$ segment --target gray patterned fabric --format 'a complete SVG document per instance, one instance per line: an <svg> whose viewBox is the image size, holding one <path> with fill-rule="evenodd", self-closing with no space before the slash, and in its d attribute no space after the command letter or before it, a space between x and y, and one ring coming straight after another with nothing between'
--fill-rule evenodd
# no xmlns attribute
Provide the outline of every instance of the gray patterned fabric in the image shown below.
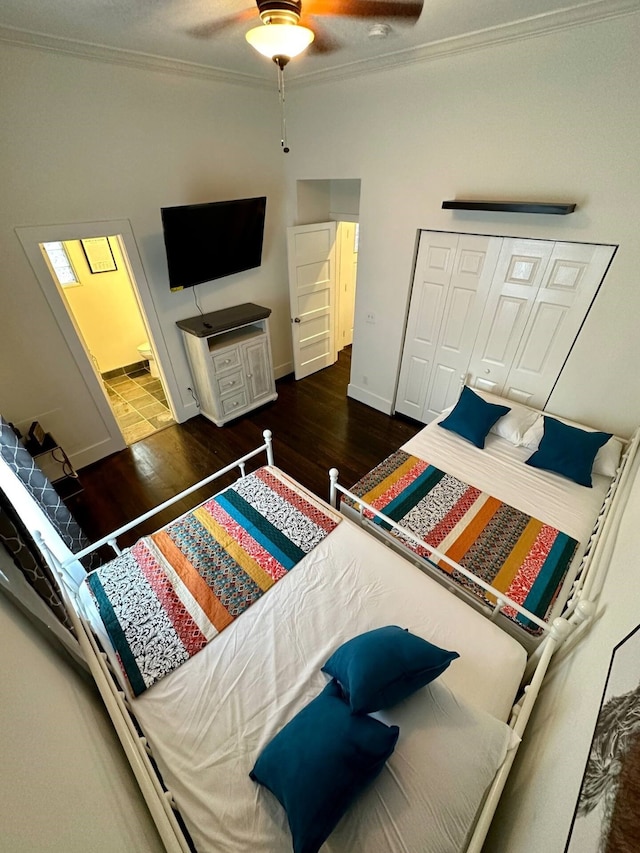
<svg viewBox="0 0 640 853"><path fill-rule="evenodd" d="M18 438L9 424L0 415L0 454L22 482L35 501L39 504L67 546L73 551L79 550L89 544L77 523L52 486Z"/></svg>
<svg viewBox="0 0 640 853"><path fill-rule="evenodd" d="M42 509L69 549L74 553L88 546L90 542L58 494L18 438L10 425L0 416L0 455L23 483L27 490ZM86 569L97 568L102 563L97 555L93 554L82 561Z"/></svg>
<svg viewBox="0 0 640 853"><path fill-rule="evenodd" d="M56 583L49 568L42 557L35 543L5 494L0 489L0 541L29 584L49 607L62 624L73 633L73 628L59 594Z"/></svg>

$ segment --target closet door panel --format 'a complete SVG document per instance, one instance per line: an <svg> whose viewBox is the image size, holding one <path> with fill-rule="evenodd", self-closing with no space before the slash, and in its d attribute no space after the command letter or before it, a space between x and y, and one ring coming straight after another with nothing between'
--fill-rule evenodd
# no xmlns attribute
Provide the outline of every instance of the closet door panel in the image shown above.
<svg viewBox="0 0 640 853"><path fill-rule="evenodd" d="M542 408L549 397L611 261L617 247L513 238L421 231L401 366L395 410L428 423L457 399L461 380L466 377L468 385Z"/></svg>
<svg viewBox="0 0 640 853"><path fill-rule="evenodd" d="M445 233L421 232L412 289L395 410L416 419L420 420L430 378L434 355L443 319L447 293L451 277L459 235Z"/></svg>
<svg viewBox="0 0 640 853"><path fill-rule="evenodd" d="M508 375L519 344L535 302L537 293L549 264L554 243L547 241L511 239L505 238L495 269L489 294L486 300L475 345L469 364L468 381L471 386L503 394Z"/></svg>
<svg viewBox="0 0 640 853"><path fill-rule="evenodd" d="M435 353L429 386L420 420L428 422L438 416L444 408L454 403L458 397L462 380L466 374L471 352L490 285L494 266L498 257L502 239L476 235L460 235L459 243L451 276L451 281L447 294L443 320Z"/></svg>
<svg viewBox="0 0 640 853"><path fill-rule="evenodd" d="M556 243L553 252L536 296L535 301L504 386L504 395L540 408L544 407L606 272L614 252L614 247L572 243Z"/></svg>

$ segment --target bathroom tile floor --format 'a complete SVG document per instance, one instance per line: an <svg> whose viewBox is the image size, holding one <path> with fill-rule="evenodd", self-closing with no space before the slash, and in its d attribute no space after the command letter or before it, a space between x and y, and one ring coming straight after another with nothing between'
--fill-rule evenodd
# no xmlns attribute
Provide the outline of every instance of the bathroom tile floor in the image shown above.
<svg viewBox="0 0 640 853"><path fill-rule="evenodd" d="M174 424L160 380L151 376L148 370L140 368L132 372L109 377L103 376L103 381L108 394L112 409L128 445L147 437L158 430Z"/></svg>

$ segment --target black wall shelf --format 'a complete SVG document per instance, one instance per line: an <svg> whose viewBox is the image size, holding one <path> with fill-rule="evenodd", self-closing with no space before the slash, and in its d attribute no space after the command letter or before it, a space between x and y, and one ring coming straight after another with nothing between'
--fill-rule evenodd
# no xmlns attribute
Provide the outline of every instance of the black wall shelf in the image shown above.
<svg viewBox="0 0 640 853"><path fill-rule="evenodd" d="M552 203L497 201L453 200L442 201L442 209L467 210L477 210L507 212L541 214L564 215L572 213L576 207L576 203Z"/></svg>

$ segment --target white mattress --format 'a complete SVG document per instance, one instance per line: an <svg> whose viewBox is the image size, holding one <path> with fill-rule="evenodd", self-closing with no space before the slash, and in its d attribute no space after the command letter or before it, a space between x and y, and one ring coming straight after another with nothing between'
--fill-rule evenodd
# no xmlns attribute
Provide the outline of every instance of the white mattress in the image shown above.
<svg viewBox="0 0 640 853"><path fill-rule="evenodd" d="M525 465L525 460L534 452L526 447L519 447L492 433L488 434L484 449L479 449L450 431L439 427L436 419L403 445L401 449L490 494L494 497L558 529L579 541L583 546L583 551L611 481L609 477L593 474L593 488L581 486L561 476Z"/></svg>
<svg viewBox="0 0 640 853"><path fill-rule="evenodd" d="M339 644L365 630L395 623L461 655L437 681L379 717L401 727L397 749L378 779L353 806L322 849L328 853L397 853L458 851L487 785L504 757L511 738L506 720L524 669L526 653L516 641L393 552L346 519L282 580L203 650L131 703L200 853L253 851L272 853L292 850L283 810L272 795L247 776L263 746L327 684L320 668Z"/></svg>

